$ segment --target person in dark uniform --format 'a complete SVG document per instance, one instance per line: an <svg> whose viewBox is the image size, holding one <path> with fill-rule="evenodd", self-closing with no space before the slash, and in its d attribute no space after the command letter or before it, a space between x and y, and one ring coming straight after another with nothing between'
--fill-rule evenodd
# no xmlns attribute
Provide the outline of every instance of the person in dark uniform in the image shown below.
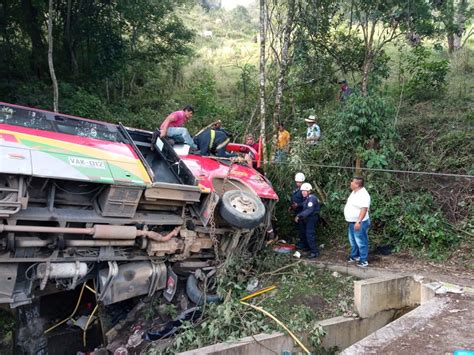
<svg viewBox="0 0 474 355"><path fill-rule="evenodd" d="M303 204L304 200L302 193L300 189L301 185L305 182L305 175L300 172L295 175L295 179L296 189L292 193L291 200L291 204L288 210L294 217L301 212L303 208ZM309 246L306 241L305 231L303 224L297 223L296 222L299 239L297 243L297 248L303 251L309 251Z"/></svg>
<svg viewBox="0 0 474 355"><path fill-rule="evenodd" d="M295 218L295 222L303 225L305 233L306 242L310 250L310 254L309 258L313 259L319 256L319 252L317 247L315 230L319 219L320 206L317 197L313 194L311 194L312 188L311 184L307 183L303 183L300 189L304 199L302 211L297 214Z"/></svg>
<svg viewBox="0 0 474 355"><path fill-rule="evenodd" d="M227 144L230 142L231 135L223 129L217 129L208 128L203 131L194 137L194 141L197 146L199 151L202 156L206 156L213 155L220 157L233 157L234 155L227 152L226 149Z"/></svg>

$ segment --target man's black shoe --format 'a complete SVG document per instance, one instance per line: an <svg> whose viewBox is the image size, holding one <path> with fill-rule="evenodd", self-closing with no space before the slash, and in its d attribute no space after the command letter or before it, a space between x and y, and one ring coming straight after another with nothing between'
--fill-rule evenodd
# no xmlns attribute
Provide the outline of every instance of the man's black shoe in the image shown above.
<svg viewBox="0 0 474 355"><path fill-rule="evenodd" d="M308 257L308 259L315 259L319 257L319 254L317 254L311 253Z"/></svg>

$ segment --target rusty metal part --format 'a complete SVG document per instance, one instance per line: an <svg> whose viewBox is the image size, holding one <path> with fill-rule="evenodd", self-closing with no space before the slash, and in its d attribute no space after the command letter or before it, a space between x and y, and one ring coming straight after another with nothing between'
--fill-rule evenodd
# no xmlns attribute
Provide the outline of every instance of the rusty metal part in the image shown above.
<svg viewBox="0 0 474 355"><path fill-rule="evenodd" d="M92 228L94 229L93 238L96 239L127 239L132 240L136 238L138 234L136 226L123 226L101 225L96 225Z"/></svg>
<svg viewBox="0 0 474 355"><path fill-rule="evenodd" d="M174 254L183 250L184 248L184 244L183 240L176 238L172 238L166 242L160 241L159 242L151 240L147 247L147 251L148 255L153 256L163 256L167 255Z"/></svg>
<svg viewBox="0 0 474 355"><path fill-rule="evenodd" d="M149 243L147 247L147 253L151 256L158 256L173 255L173 261L183 260L189 257L193 253L197 253L204 249L213 249L213 240L207 236L204 237L200 236L196 236L195 232L184 229L180 232L181 238L172 238L165 242L156 242L152 240Z"/></svg>
<svg viewBox="0 0 474 355"><path fill-rule="evenodd" d="M20 232L43 233L70 234L92 235L93 239L118 240L129 240L133 243L129 244L133 246L136 237L145 237L157 242L165 242L178 235L182 227L175 227L172 231L165 235L153 231L139 230L134 226L123 226L101 225L96 225L90 228L51 227L35 226L11 225L6 225L2 224L0 227L0 233L5 232ZM30 245L34 247L38 245Z"/></svg>
<svg viewBox="0 0 474 355"><path fill-rule="evenodd" d="M175 227L172 231L165 235L163 235L157 232L152 231L138 230L136 235L139 236L143 236L157 242L164 242L168 241L172 238L177 236L181 229L181 227Z"/></svg>

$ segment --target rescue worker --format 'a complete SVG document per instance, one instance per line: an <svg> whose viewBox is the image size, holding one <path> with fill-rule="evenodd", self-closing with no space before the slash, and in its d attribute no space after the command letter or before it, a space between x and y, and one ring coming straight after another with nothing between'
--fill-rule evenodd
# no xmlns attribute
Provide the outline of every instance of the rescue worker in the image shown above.
<svg viewBox="0 0 474 355"><path fill-rule="evenodd" d="M292 193L291 200L291 204L288 210L291 213L295 216L302 212L304 199L302 193L300 189L301 185L305 182L305 176L302 172L298 172L295 176L294 181L295 179L296 189ZM309 251L309 246L306 241L304 225L296 222L299 239L297 243L297 248L303 251Z"/></svg>
<svg viewBox="0 0 474 355"><path fill-rule="evenodd" d="M320 206L317 197L313 194L311 194L312 188L311 184L307 183L303 183L300 189L304 198L303 207L302 211L297 214L295 218L295 222L304 225L304 228L307 245L309 246L310 252L309 259L313 259L319 257L319 252L317 247L315 230L319 219Z"/></svg>
<svg viewBox="0 0 474 355"><path fill-rule="evenodd" d="M231 154L226 151L226 146L230 141L231 135L222 129L217 129L207 128L194 137L194 141L198 148L202 156L208 156L211 154L220 157L231 157L236 155Z"/></svg>

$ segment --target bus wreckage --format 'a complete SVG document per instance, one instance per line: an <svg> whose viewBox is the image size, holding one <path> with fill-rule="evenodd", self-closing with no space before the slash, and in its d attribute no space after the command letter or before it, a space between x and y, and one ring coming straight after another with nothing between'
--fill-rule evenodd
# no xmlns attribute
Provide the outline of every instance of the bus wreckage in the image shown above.
<svg viewBox="0 0 474 355"><path fill-rule="evenodd" d="M0 275L0 304L9 304L11 308L31 303L34 298L70 289L93 279L98 301L107 305L138 296L151 296L162 290L164 298L171 300L176 290L177 273L188 273L214 266L234 252L249 249L255 251L262 247L266 233L271 227L271 215L278 198L267 179L255 169L228 161L188 154L185 147L173 147L165 140L153 136L152 132L36 109L0 102ZM236 151L252 151L251 147L229 143L228 149Z"/></svg>

